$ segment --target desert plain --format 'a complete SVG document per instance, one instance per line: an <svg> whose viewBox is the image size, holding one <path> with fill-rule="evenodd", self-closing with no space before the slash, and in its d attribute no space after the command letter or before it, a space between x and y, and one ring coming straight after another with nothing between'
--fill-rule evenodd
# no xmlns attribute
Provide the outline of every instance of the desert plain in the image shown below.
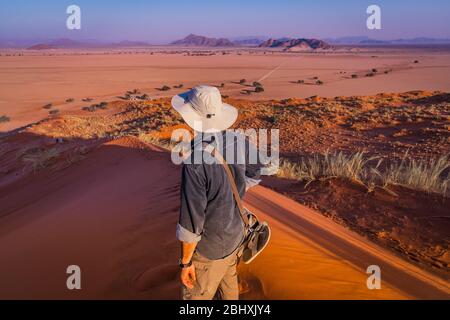
<svg viewBox="0 0 450 320"><path fill-rule="evenodd" d="M347 50L328 53L285 53L271 50L207 50L159 48L151 51L142 49L116 50L75 50L61 49L45 51L19 51L10 49L0 52L0 108L2 115L10 116L11 122L2 124L1 131L21 126L46 116L48 112L42 107L50 103L62 112L77 109L84 104L80 100L84 98L93 98L97 101L114 100L128 90L137 88L153 97L168 96L198 84L225 85L221 90L224 95L254 100L301 98L317 95L323 97L370 95L379 93L402 92L417 90L447 90L450 86L449 70L450 62L450 48L446 47L435 49L420 48L370 49ZM242 78L251 84L255 81L261 82L266 90L262 93L246 95L242 91L247 89L238 83ZM159 90L165 85L172 87L183 83L183 89L167 92ZM74 99L73 103L66 103L66 99ZM316 84L319 79L324 85ZM299 79L305 83L298 84Z"/></svg>
<svg viewBox="0 0 450 320"><path fill-rule="evenodd" d="M350 49L316 53L286 53L274 50L168 48L116 50L52 50L36 51L0 50L0 205L1 298L110 298L179 299L177 256L179 247L174 235L177 218L180 168L171 164L169 151L171 131L185 126L179 116L170 106L170 97L198 84L219 86L225 101L236 106L241 112L235 128L280 129L280 154L283 160L279 176L267 178L246 196L246 205L273 226L273 239L265 252L250 266L239 266L241 297L249 299L448 299L450 295L450 223L448 195L450 138L450 47L382 47ZM68 291L65 285L67 265L78 264L83 271L83 291ZM381 290L368 290L366 269L372 265L381 266L383 283Z"/></svg>

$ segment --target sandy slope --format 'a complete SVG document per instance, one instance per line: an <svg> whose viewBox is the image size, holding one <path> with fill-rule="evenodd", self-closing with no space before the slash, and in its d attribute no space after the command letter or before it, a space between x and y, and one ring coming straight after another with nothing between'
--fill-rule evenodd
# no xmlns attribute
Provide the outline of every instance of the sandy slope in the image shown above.
<svg viewBox="0 0 450 320"><path fill-rule="evenodd" d="M178 244L174 236L178 207L179 169L170 163L168 154L148 147L133 139L122 139L104 145L89 154L87 159L62 171L40 173L0 189L0 298L150 298L175 299L179 297L177 268ZM274 192L258 187L247 196L248 206L272 224L273 240L265 253L250 266L241 268L243 283L243 298L296 299L342 299L449 298L449 284L441 282L306 208ZM367 291L364 269L369 263L382 266L382 291ZM67 265L78 264L82 271L82 291L68 291L65 286Z"/></svg>
<svg viewBox="0 0 450 320"><path fill-rule="evenodd" d="M274 229L274 238L264 255L253 264L242 269L251 273L250 279L254 276L259 277L267 296L274 298L324 299L349 299L357 297L363 299L415 298L428 299L450 298L450 284L406 262L358 235L346 229L308 208L271 190L257 186L247 197L247 206L262 219L266 219ZM365 272L369 265L377 265L381 267L382 290L368 290L366 284L367 276ZM271 264L275 270L284 270L280 272L273 272L268 278L267 269Z"/></svg>

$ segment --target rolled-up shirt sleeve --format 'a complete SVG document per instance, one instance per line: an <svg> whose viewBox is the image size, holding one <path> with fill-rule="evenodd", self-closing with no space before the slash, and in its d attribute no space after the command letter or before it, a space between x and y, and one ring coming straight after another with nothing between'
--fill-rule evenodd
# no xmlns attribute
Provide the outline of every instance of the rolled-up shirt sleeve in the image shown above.
<svg viewBox="0 0 450 320"><path fill-rule="evenodd" d="M183 242L192 243L200 242L205 220L205 212L207 204L206 191L206 180L201 165L189 164L185 164L182 169L181 190L181 204L179 221L176 232L177 239Z"/></svg>

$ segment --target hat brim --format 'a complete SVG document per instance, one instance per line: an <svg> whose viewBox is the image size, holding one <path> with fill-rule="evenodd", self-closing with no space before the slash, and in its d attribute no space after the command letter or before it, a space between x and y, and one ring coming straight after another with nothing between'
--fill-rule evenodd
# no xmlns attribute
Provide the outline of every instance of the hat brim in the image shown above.
<svg viewBox="0 0 450 320"><path fill-rule="evenodd" d="M202 117L192 106L189 102L186 102L188 92L183 93L173 97L171 102L173 107L182 117L187 124L193 129L198 132L211 133L215 133L223 131L231 127L236 121L238 116L238 112L236 108L226 103L222 103L223 107L220 116L216 116L211 118Z"/></svg>

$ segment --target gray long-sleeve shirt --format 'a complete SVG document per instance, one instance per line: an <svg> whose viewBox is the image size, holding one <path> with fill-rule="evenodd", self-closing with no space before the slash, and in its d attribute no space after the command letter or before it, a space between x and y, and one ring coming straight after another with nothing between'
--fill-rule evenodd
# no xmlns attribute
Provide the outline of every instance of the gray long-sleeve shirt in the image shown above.
<svg viewBox="0 0 450 320"><path fill-rule="evenodd" d="M181 241L191 243L198 242L197 251L206 258L213 260L225 258L233 252L243 240L244 225L230 186L227 175L222 165L218 163L210 164L204 163L194 164L194 156L204 156L204 147L197 148L193 145L194 150L190 157L191 164L183 164L181 188L181 205L179 221L177 228L177 238ZM216 140L216 147L222 154L229 165L239 192L242 199L246 190L246 182L256 184L260 176L261 165L258 157L252 160L249 154L250 149L255 147L244 137L244 143L240 143L243 136L226 132L219 134L223 138L223 143L217 143L217 135L215 139L210 137L202 139L203 144L213 142L210 140ZM228 153L234 150L234 154ZM245 150L241 149L245 146Z"/></svg>

